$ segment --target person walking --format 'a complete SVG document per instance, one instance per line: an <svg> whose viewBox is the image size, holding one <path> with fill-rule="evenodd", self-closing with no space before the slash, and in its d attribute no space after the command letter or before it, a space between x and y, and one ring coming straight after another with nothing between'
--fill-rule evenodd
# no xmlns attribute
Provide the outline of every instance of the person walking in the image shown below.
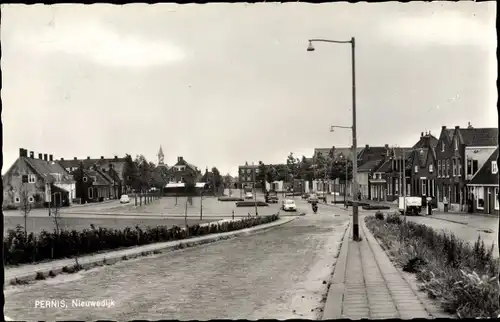
<svg viewBox="0 0 500 322"><path fill-rule="evenodd" d="M444 212L448 212L448 200L446 196L444 196L443 199L444 208Z"/></svg>

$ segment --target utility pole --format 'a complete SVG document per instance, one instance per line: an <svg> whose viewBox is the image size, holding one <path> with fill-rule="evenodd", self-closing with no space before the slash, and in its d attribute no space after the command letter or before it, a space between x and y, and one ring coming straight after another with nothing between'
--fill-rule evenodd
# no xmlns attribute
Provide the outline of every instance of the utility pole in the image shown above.
<svg viewBox="0 0 500 322"><path fill-rule="evenodd" d="M402 151L402 162L403 180L403 202L404 208L406 211L406 194L407 196L406 189L406 175L405 156L405 152L403 148ZM405 210L404 212L404 221L406 225L406 212Z"/></svg>
<svg viewBox="0 0 500 322"><path fill-rule="evenodd" d="M254 166L254 162L252 162L252 166L253 180L253 187L254 195L255 211L257 217L258 215L257 203L256 196L256 170Z"/></svg>

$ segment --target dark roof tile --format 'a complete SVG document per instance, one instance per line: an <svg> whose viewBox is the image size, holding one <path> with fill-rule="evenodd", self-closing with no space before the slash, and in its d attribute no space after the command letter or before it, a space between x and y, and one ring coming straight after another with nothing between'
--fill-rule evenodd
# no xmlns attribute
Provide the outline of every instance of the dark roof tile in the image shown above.
<svg viewBox="0 0 500 322"><path fill-rule="evenodd" d="M498 128L466 128L464 129L459 129L459 134L461 138L463 144L467 146L498 146Z"/></svg>
<svg viewBox="0 0 500 322"><path fill-rule="evenodd" d="M492 161L497 161L498 157L499 149L497 148L487 160L473 178L471 179L470 184L474 184L478 185L485 184L498 184L498 173L493 175L492 170Z"/></svg>

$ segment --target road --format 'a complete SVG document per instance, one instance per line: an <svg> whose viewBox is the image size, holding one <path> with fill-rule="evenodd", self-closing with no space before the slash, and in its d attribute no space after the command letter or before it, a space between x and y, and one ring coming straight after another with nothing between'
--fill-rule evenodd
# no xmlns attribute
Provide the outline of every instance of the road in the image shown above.
<svg viewBox="0 0 500 322"><path fill-rule="evenodd" d="M196 319L200 320L215 319L260 319L264 318L287 319L298 318L315 319L319 317L327 286L324 282L329 280L340 244L349 216L343 212L338 216L333 216L332 209L324 207L317 215L302 216L287 224L268 231L234 239L139 259L131 260L70 275L62 275L30 285L18 286L8 286L5 290L5 315L18 320L86 320L107 319L120 320L143 319ZM113 300L116 306L108 308L80 308L71 306L72 299L93 300ZM35 302L41 300L65 300L69 308L35 308Z"/></svg>

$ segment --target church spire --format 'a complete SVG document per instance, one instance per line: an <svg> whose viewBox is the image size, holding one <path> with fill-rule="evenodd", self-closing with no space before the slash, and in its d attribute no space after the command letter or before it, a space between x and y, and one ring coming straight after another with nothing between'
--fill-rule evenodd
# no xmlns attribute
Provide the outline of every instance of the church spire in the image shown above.
<svg viewBox="0 0 500 322"><path fill-rule="evenodd" d="M162 146L160 145L159 151L157 155L158 157L158 164L163 164L164 162L164 155L162 150Z"/></svg>

